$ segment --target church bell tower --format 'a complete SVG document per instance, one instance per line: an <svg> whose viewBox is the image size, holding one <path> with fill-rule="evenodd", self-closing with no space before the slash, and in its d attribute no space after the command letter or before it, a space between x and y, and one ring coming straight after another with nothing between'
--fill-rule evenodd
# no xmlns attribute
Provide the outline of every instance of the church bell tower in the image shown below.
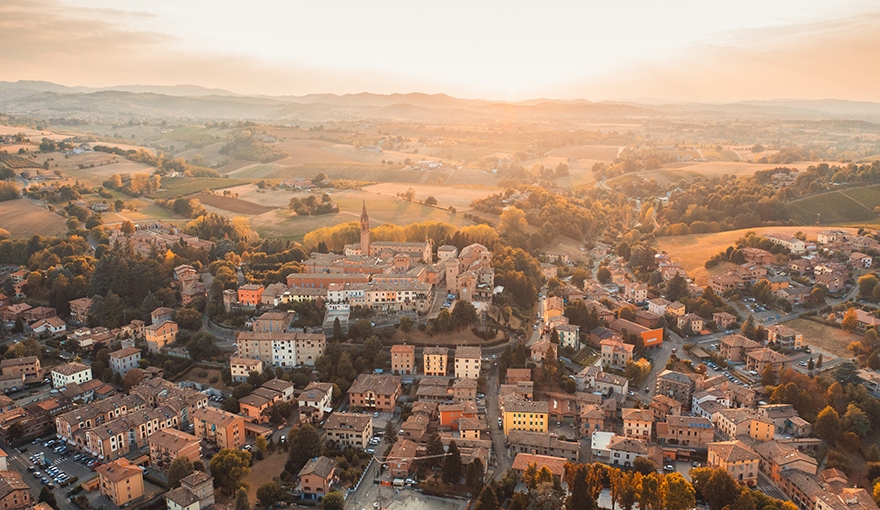
<svg viewBox="0 0 880 510"><path fill-rule="evenodd" d="M370 232L369 219L366 208L365 202L364 200L360 222L360 247L363 256L370 256Z"/></svg>

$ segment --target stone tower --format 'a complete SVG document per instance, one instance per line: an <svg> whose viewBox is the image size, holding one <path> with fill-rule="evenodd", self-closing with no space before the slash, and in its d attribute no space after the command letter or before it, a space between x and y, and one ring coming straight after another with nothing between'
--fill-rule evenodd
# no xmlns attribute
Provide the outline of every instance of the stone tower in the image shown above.
<svg viewBox="0 0 880 510"><path fill-rule="evenodd" d="M370 232L369 219L366 208L365 202L364 200L360 222L360 246L362 255L366 256L370 256Z"/></svg>

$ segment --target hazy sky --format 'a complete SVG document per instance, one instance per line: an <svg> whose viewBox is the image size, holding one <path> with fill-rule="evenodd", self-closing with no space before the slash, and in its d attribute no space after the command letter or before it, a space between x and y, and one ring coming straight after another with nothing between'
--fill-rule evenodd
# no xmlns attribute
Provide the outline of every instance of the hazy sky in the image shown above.
<svg viewBox="0 0 880 510"><path fill-rule="evenodd" d="M654 98L679 101L718 101L783 98L830 98L880 101L880 3L875 0L765 0L710 1L702 0L443 1L211 0L1 0L0 5L0 80L46 80L69 85L105 86L131 84L165 85L195 84L249 94L267 94L427 92L494 99L522 99L539 97L582 98L593 100Z"/></svg>

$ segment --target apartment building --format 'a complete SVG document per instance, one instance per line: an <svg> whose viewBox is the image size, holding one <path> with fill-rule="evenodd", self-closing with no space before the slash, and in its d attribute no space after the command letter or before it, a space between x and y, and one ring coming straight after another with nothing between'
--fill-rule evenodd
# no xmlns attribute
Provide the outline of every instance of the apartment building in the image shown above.
<svg viewBox="0 0 880 510"><path fill-rule="evenodd" d="M17 358L7 359L0 360L0 370L2 370L2 376L23 374L27 378L39 378L41 374L41 364L38 356L26 356Z"/></svg>
<svg viewBox="0 0 880 510"><path fill-rule="evenodd" d="M650 441L652 436L654 418L652 412L646 409L622 408L623 429L626 437L638 439L646 441Z"/></svg>
<svg viewBox="0 0 880 510"><path fill-rule="evenodd" d="M246 382L253 371L261 375L263 371L263 363L259 359L255 359L236 357L231 357L229 361L232 378L232 382L239 383Z"/></svg>
<svg viewBox="0 0 880 510"><path fill-rule="evenodd" d="M530 401L514 397L504 403L504 411L503 428L505 435L509 435L510 431L520 430L547 433L549 425L549 403L545 401L540 402Z"/></svg>
<svg viewBox="0 0 880 510"><path fill-rule="evenodd" d="M612 368L621 370L625 369L627 364L632 362L633 356L634 345L628 344L612 339L607 339L600 342L602 366L608 368Z"/></svg>
<svg viewBox="0 0 880 510"><path fill-rule="evenodd" d="M398 344L391 347L390 353L391 355L391 365L392 373L396 375L413 375L415 372L415 346Z"/></svg>
<svg viewBox="0 0 880 510"><path fill-rule="evenodd" d="M197 410L193 415L193 422L195 426L194 435L204 439L220 448L238 448L245 443L244 417L214 408L207 407Z"/></svg>
<svg viewBox="0 0 880 510"><path fill-rule="evenodd" d="M336 460L327 457L321 456L309 460L298 475L302 492L304 498L315 499L322 497L332 491L332 487L336 479L336 468L337 464Z"/></svg>
<svg viewBox="0 0 880 510"><path fill-rule="evenodd" d="M260 333L256 332L238 332L237 337L238 357L261 360L264 365L270 365L278 367L293 367L305 365L313 366L318 357L323 355L326 344L326 337L322 334L291 332Z"/></svg>
<svg viewBox="0 0 880 510"><path fill-rule="evenodd" d="M760 457L757 452L741 440L723 441L708 444L708 457L707 466L715 468L721 468L728 472L736 481L752 486L756 485L759 469Z"/></svg>
<svg viewBox="0 0 880 510"><path fill-rule="evenodd" d="M109 354L109 364L112 371L119 374L124 377L130 369L139 368L139 362L141 358L141 349L134 347L130 347L114 351Z"/></svg>
<svg viewBox="0 0 880 510"><path fill-rule="evenodd" d="M353 383L348 392L350 405L352 408L373 409L383 412L394 412L401 389L401 380L399 376L380 374L361 374Z"/></svg>
<svg viewBox="0 0 880 510"><path fill-rule="evenodd" d="M51 372L51 376L53 388L60 388L72 383L82 384L92 379L92 371L90 367L80 363L73 362L53 368Z"/></svg>
<svg viewBox="0 0 880 510"><path fill-rule="evenodd" d="M448 356L448 349L444 347L425 347L423 351L423 371L425 376L446 376L447 372Z"/></svg>
<svg viewBox="0 0 880 510"><path fill-rule="evenodd" d="M145 327L145 339L147 343L148 349L151 353L158 354L162 348L176 340L178 329L177 323L172 321L166 321L156 324L155 323Z"/></svg>
<svg viewBox="0 0 880 510"><path fill-rule="evenodd" d="M458 346L455 351L454 365L455 375L456 378L478 379L480 375L481 365L481 348L478 346Z"/></svg>
<svg viewBox="0 0 880 510"><path fill-rule="evenodd" d="M200 460L201 454L200 438L182 431L172 428L165 428L151 434L147 439L150 455L151 466L161 470L165 473L173 460L179 457L184 457L192 461Z"/></svg>
<svg viewBox="0 0 880 510"><path fill-rule="evenodd" d="M372 417L368 415L353 413L338 412L332 414L327 418L323 427L325 440L340 448L352 447L353 448L366 449L373 434Z"/></svg>
<svg viewBox="0 0 880 510"><path fill-rule="evenodd" d="M127 459L121 458L94 468L99 476L99 486L101 493L105 495L118 507L122 507L144 496L144 487L142 470Z"/></svg>

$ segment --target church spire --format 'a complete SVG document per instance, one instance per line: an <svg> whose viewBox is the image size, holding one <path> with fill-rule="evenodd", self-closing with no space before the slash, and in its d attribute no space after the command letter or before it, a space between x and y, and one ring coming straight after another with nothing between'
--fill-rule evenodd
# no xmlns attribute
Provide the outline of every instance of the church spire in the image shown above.
<svg viewBox="0 0 880 510"><path fill-rule="evenodd" d="M360 222L360 242L361 254L365 256L370 256L371 252L370 243L371 245L370 234L369 217L366 209L366 205L364 200Z"/></svg>

